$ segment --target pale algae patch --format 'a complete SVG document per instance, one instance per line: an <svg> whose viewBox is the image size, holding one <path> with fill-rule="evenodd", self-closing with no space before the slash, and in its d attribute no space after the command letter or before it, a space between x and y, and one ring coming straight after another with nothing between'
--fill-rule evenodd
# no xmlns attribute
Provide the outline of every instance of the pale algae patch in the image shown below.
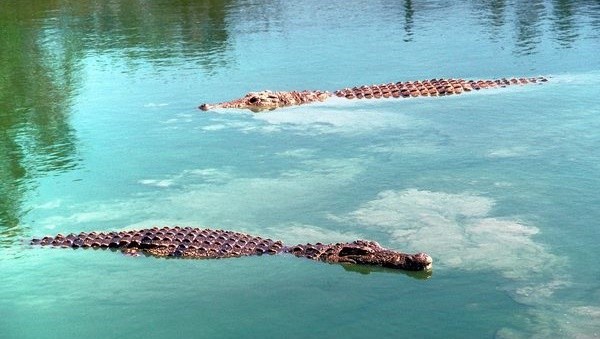
<svg viewBox="0 0 600 339"><path fill-rule="evenodd" d="M415 125L416 121L408 116L397 112L371 109L357 109L349 111L341 107L324 107L318 106L302 106L283 109L268 113L252 115L257 122L262 122L260 130L264 132L274 132L289 131L303 135L344 134L360 134L396 128L404 128Z"/></svg>
<svg viewBox="0 0 600 339"><path fill-rule="evenodd" d="M149 185L157 187L169 187L173 185L174 181L171 179L161 179L163 180L155 179L145 179L139 181L140 184Z"/></svg>
<svg viewBox="0 0 600 339"><path fill-rule="evenodd" d="M387 156L392 155L406 155L423 154L434 155L441 152L440 142L428 140L402 140L403 144L396 144L392 145L386 144L375 144L362 147L358 150L365 152L383 155Z"/></svg>
<svg viewBox="0 0 600 339"><path fill-rule="evenodd" d="M524 146L515 146L511 147L501 148L491 150L488 152L487 157L492 158L503 158L524 157L538 155L537 153L531 150Z"/></svg>
<svg viewBox="0 0 600 339"><path fill-rule="evenodd" d="M269 236L274 239L279 239L289 245L303 243L316 243L318 242L325 243L350 242L364 237L358 233L347 231L349 232L345 232L334 230L329 230L318 226L299 223L291 223L289 224L282 224L275 227L270 227L265 230L265 235Z"/></svg>
<svg viewBox="0 0 600 339"><path fill-rule="evenodd" d="M31 207L34 209L55 209L60 207L62 203L62 199L55 199L40 204L34 205Z"/></svg>
<svg viewBox="0 0 600 339"><path fill-rule="evenodd" d="M375 200L365 203L358 209L348 215L349 219L359 224L376 227L389 232L392 239L414 250L428 250L436 259L436 264L468 270L494 269L509 278L517 278L552 266L559 258L547 252L541 244L535 242L531 237L539 231L536 227L524 225L518 221L489 217L490 212L494 205L494 200L467 193L453 194L410 189L403 191L382 191Z"/></svg>
<svg viewBox="0 0 600 339"><path fill-rule="evenodd" d="M341 159L332 158L316 160L306 159L300 161L294 169L287 169L259 176L245 176L243 169L230 167L221 169L211 168L186 170L176 174L157 179L149 178L138 180L138 184L155 188L148 192L136 193L127 198L81 203L65 201L63 215L54 214L38 220L39 224L48 229L56 228L63 232L73 230L81 231L106 225L112 228L117 227L144 226L166 224L182 224L223 228L230 228L262 235L266 227L283 224L288 226L290 220L315 211L314 205L330 203L338 190L352 184L357 176L364 171L365 164L364 160L352 158ZM297 232L300 226L295 224L293 230Z"/></svg>
<svg viewBox="0 0 600 339"><path fill-rule="evenodd" d="M511 217L499 218L490 215L495 203L493 199L472 193L450 193L413 189L396 191L392 190L379 193L377 197L344 216L333 218L339 221L350 222L387 232L400 249L427 251L434 259L434 267L472 271L495 271L506 278L505 286L500 286L518 302L529 306L528 328L532 331L528 334L510 329L502 329L496 334L500 337L519 337L534 334L542 337L556 333L562 333L568 336L593 335L598 333L598 320L598 313L598 307L586 305L565 305L555 298L555 290L572 285L572 279L567 273L567 259L553 254L541 243L536 241L535 235L539 232L538 228Z"/></svg>
<svg viewBox="0 0 600 339"><path fill-rule="evenodd" d="M316 153L316 149L304 148L297 148L299 149L294 149L276 153L276 155L283 157L305 159L314 157Z"/></svg>
<svg viewBox="0 0 600 339"><path fill-rule="evenodd" d="M213 123L209 125L201 125L200 127L196 128L206 132L212 132L226 130L235 130L244 133L252 132L261 130L255 123L247 121L242 121L222 119L213 119Z"/></svg>
<svg viewBox="0 0 600 339"><path fill-rule="evenodd" d="M143 179L138 181L140 184L164 188L175 186L180 186L192 183L217 184L226 182L232 178L231 168L203 168L199 169L185 170L177 174L160 179Z"/></svg>

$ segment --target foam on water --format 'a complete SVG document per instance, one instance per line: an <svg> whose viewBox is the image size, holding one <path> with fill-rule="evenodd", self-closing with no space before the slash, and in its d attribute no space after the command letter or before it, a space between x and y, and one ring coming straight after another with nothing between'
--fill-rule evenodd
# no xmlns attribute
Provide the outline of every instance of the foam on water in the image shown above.
<svg viewBox="0 0 600 339"><path fill-rule="evenodd" d="M313 243L313 244L318 242L325 243L350 242L364 237L357 232L353 231L346 232L335 230L329 230L319 226L296 223L289 224L283 224L265 228L265 233L274 238L283 240L285 244Z"/></svg>

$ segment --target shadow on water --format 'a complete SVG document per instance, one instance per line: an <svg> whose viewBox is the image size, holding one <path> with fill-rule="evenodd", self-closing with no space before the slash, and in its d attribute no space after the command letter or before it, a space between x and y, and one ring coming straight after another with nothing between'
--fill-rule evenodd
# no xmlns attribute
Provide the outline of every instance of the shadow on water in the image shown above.
<svg viewBox="0 0 600 339"><path fill-rule="evenodd" d="M428 279L432 276L433 272L431 270L425 271L408 271L375 266L352 265L350 264L342 264L341 266L347 271L361 274L366 275L377 272L380 273L388 273L399 274L403 275L419 280L424 280Z"/></svg>

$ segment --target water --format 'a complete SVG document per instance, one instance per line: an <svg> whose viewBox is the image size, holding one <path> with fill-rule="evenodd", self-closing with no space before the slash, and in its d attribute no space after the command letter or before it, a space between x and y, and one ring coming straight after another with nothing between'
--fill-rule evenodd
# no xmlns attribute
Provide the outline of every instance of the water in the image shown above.
<svg viewBox="0 0 600 339"><path fill-rule="evenodd" d="M153 1L42 2L4 1L0 3L0 296L0 338L135 337L365 337L600 337L599 227L600 117L600 4L596 1L418 1L382 2L336 1ZM202 261L126 257L107 251L30 248L27 238L47 234L120 229L174 224L223 228L295 242L333 242L367 238L406 252L425 251L434 257L434 271L429 279L385 270L361 270L281 256ZM258 114L242 111L200 112L198 104L232 99L254 90L320 89L333 90L346 86L437 77L489 78L538 75L552 77L545 85L501 89L452 97L403 100L344 101L338 100Z"/></svg>

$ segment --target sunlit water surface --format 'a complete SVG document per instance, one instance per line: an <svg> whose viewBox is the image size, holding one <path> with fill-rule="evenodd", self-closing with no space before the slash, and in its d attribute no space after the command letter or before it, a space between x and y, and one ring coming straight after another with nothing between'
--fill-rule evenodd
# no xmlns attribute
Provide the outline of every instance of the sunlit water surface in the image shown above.
<svg viewBox="0 0 600 339"><path fill-rule="evenodd" d="M129 1L0 2L0 286L0 338L31 338L310 337L600 337L600 208L600 57L600 4L596 1L368 1ZM350 241L362 237L405 252L426 251L434 257L434 270L429 278L384 270L367 270L312 262L283 255L207 261L133 258L106 251L31 248L28 238L47 234L115 230L175 224L229 229L283 240L287 243ZM549 83L439 98L348 101L339 100L257 114L244 111L200 112L198 104L233 99L253 90L334 89L357 85L438 77L485 78L548 75Z"/></svg>

